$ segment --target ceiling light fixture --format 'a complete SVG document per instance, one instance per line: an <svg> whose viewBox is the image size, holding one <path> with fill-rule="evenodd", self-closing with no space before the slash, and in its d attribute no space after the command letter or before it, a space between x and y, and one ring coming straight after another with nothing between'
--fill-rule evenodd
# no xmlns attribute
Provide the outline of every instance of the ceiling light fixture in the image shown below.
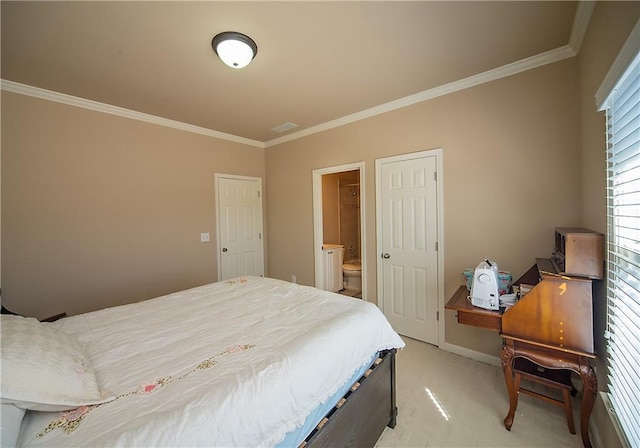
<svg viewBox="0 0 640 448"><path fill-rule="evenodd" d="M257 45L250 37L238 32L227 31L217 34L212 41L212 46L215 52L226 65L233 68L242 68L248 65L253 59L257 53Z"/></svg>

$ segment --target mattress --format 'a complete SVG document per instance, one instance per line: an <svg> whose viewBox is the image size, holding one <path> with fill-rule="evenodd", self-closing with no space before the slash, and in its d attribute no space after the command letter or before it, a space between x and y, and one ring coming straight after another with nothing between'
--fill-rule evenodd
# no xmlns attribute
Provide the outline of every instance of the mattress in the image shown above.
<svg viewBox="0 0 640 448"><path fill-rule="evenodd" d="M331 397L350 384L353 376L370 363L372 356L380 350L402 348L404 344L375 305L313 288L267 278L245 277L203 286L142 302L70 317L51 324L80 341L88 354L100 386L118 398L84 411L76 427L55 426L62 414L28 411L23 421L19 442L20 446L274 446L284 441L287 434L299 429L318 406L331 402Z"/></svg>
<svg viewBox="0 0 640 448"><path fill-rule="evenodd" d="M322 420L338 403L351 388L352 385L361 378L366 371L371 367L378 356L374 355L371 360L358 369L331 397L320 404L307 416L304 423L286 434L284 439L277 444L275 448L289 448L299 446L301 441L305 440Z"/></svg>

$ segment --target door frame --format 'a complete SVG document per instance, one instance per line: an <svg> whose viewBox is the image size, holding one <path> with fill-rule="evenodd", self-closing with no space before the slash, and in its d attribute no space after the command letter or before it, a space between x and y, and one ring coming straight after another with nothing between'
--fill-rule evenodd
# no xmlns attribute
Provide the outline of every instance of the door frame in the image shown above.
<svg viewBox="0 0 640 448"><path fill-rule="evenodd" d="M313 210L314 232L314 254L315 276L315 286L324 284L323 260L322 256L323 234L322 191L322 176L325 175L358 170L360 174L360 219L361 223L360 227L361 249L362 300L367 300L367 272L366 261L367 257L366 244L366 231L365 221L366 212L365 207L366 201L365 188L366 184L365 173L365 163L362 161L353 163L312 170L313 190Z"/></svg>
<svg viewBox="0 0 640 448"><path fill-rule="evenodd" d="M261 226L260 230L262 246L262 276L265 276L265 252L264 247L265 243L264 224L264 196L262 193L262 178L257 177L234 175L219 173L214 173L214 185L215 191L214 195L215 205L216 244L217 270L217 276L218 282L222 277L221 242L220 227L220 209L219 192L220 194L219 180L222 178L238 180L254 181L258 182L260 194L261 220Z"/></svg>
<svg viewBox="0 0 640 448"><path fill-rule="evenodd" d="M383 265L381 261L382 247L382 213L381 202L382 198L381 179L382 164L431 157L436 157L436 184L437 240L438 244L437 255L437 289L438 293L437 302L438 347L441 347L445 340L444 329L444 321L445 317L444 304L444 236L443 191L443 148L436 148L428 150L375 159L376 209L376 234L377 266L376 272L377 278L377 302L379 310L384 311L383 276Z"/></svg>

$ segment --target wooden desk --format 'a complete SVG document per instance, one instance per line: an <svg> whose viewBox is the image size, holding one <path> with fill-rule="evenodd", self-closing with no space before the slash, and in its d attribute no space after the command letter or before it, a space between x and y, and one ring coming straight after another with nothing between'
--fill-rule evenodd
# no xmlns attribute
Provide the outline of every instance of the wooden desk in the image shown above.
<svg viewBox="0 0 640 448"><path fill-rule="evenodd" d="M517 405L518 395L515 389L513 373L513 364L516 358L522 357L548 369L566 369L579 374L583 384L583 393L580 416L581 437L585 447L591 448L588 431L588 424L597 391L597 381L595 373L589 361L596 356L589 350L579 350L574 348L574 333L581 337L592 331L590 318L581 318L580 313L591 316L591 297L590 290L587 298L584 287L588 284L579 279L575 283L565 278L548 277L513 307L504 313L474 307L467 298L469 293L464 285L460 286L448 302L444 308L456 311L458 322L499 332L505 341L501 354L501 361L510 403L509 411L503 422L507 430L511 429ZM574 329L574 323L585 319L589 321L586 329ZM520 337L519 332L524 332L525 337ZM503 320L507 321L503 330ZM587 341L586 348L590 347Z"/></svg>

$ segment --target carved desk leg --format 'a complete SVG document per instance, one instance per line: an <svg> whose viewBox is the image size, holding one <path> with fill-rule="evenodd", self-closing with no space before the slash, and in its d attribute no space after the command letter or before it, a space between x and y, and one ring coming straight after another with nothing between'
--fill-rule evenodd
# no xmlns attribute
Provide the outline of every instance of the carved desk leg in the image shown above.
<svg viewBox="0 0 640 448"><path fill-rule="evenodd" d="M508 342L503 347L501 354L501 361L510 403L509 411L504 420L504 423L507 430L511 430L517 405L518 397L517 392L515 389L513 375L512 363L514 355L514 349Z"/></svg>
<svg viewBox="0 0 640 448"><path fill-rule="evenodd" d="M584 364L583 360L580 360L579 369L579 373L581 377L583 385L583 397L581 403L581 420L580 424L582 441L585 448L591 448L588 430L588 425L590 417L594 404L595 397L597 390L597 378L593 369L588 360Z"/></svg>

